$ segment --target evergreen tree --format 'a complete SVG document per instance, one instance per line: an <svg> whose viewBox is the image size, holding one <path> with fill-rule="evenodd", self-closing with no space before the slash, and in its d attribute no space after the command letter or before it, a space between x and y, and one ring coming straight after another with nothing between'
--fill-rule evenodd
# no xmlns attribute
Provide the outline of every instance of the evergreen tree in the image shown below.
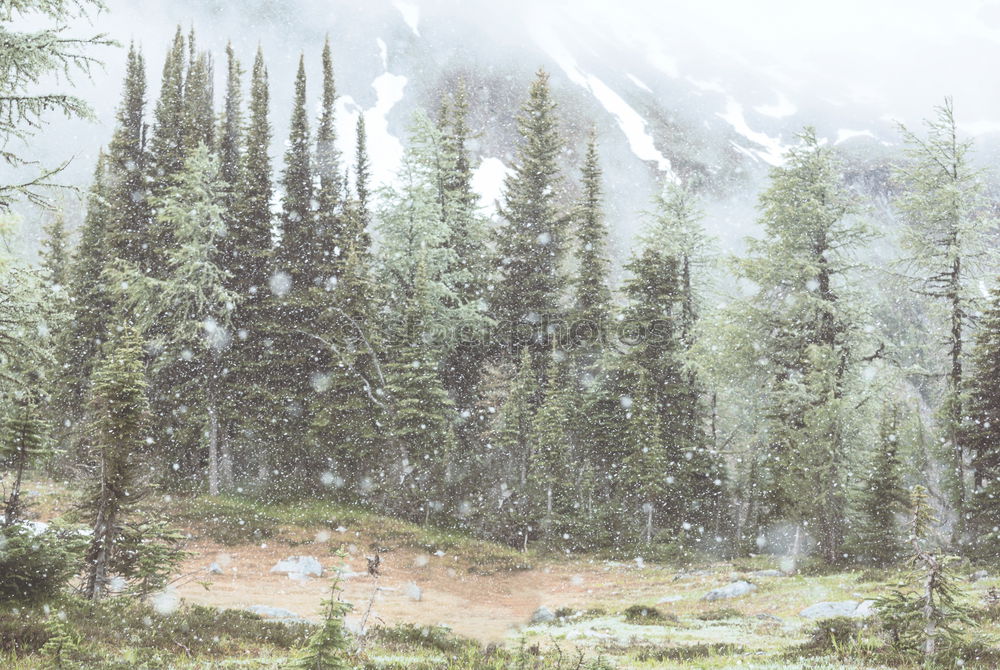
<svg viewBox="0 0 1000 670"><path fill-rule="evenodd" d="M490 315L498 323L499 335L508 357L522 345L527 345L535 355L536 366L543 367L542 357L549 348L546 332L549 325L560 318L559 301L565 282L560 268L566 246L564 218L560 215L557 201L561 184L557 159L563 147L557 128L556 106L551 97L547 72L539 71L517 122L522 139L517 151L515 164L504 185L504 202L499 210L504 222L497 232L497 275L490 301Z"/></svg>
<svg viewBox="0 0 1000 670"><path fill-rule="evenodd" d="M483 343L483 336L489 325L485 313L489 255L485 220L478 210L478 195L472 187L474 167L469 148L474 137L468 125L468 92L464 80L460 80L451 98L443 98L436 130L440 138L440 149L434 153L434 170L438 205L448 233L447 247L452 250L450 274L453 279L454 305L465 309L467 314L477 315L475 319L464 322L453 334L452 345L446 355L442 374L445 384L467 414L471 415L471 408L487 351ZM483 428L475 422L467 422L465 441L472 441L471 430Z"/></svg>
<svg viewBox="0 0 1000 670"><path fill-rule="evenodd" d="M66 290L69 284L71 261L70 245L63 212L59 211L53 217L50 223L44 227L45 237L40 254L48 285L57 293Z"/></svg>
<svg viewBox="0 0 1000 670"><path fill-rule="evenodd" d="M573 406L574 393L568 381L566 356L560 352L553 352L546 375L547 381L541 402L531 421L531 450L529 456L526 493L534 516L546 540L563 533L567 522L573 513L575 480L573 464L576 455L572 427L576 417Z"/></svg>
<svg viewBox="0 0 1000 670"><path fill-rule="evenodd" d="M171 47L168 51L162 73L160 94L155 107L153 129L150 145L150 155L151 171L156 185L166 184L171 176L182 170L184 159L184 80L186 67L185 40L180 26L178 24Z"/></svg>
<svg viewBox="0 0 1000 670"><path fill-rule="evenodd" d="M140 52L133 46L129 52L122 101L117 112L117 125L106 158L108 171L106 184L109 219L104 240L112 257L143 272L150 271L154 242L150 236L150 218L147 181L147 153L145 149L145 126L144 122L145 86L144 62Z"/></svg>
<svg viewBox="0 0 1000 670"><path fill-rule="evenodd" d="M967 380L968 417L964 430L965 442L973 453L972 465L977 486L970 500L969 530L975 539L975 551L984 557L992 558L998 555L996 540L1000 535L1000 392L998 384L1000 377L1000 290L993 289L988 305L979 322L973 356L973 369Z"/></svg>
<svg viewBox="0 0 1000 670"><path fill-rule="evenodd" d="M622 462L617 492L629 513L642 515L642 539L647 545L652 542L654 529L660 524L676 521L676 504L668 508L669 500L667 496L674 477L668 477L668 458L662 418L647 374L643 370L640 374L635 396L627 396L626 404L629 409L626 419L625 442L627 451Z"/></svg>
<svg viewBox="0 0 1000 670"><path fill-rule="evenodd" d="M101 0L79 0L75 2L53 2L49 0L19 0L15 3L5 3L0 14L3 33L2 67L0 71L0 161L13 168L33 165L35 161L20 154L20 147L32 147L30 139L46 127L48 115L58 113L69 118L91 118L91 108L82 98L60 89L74 84L74 76L89 76L92 67L100 62L89 50L95 47L115 44L104 34L82 37L67 34L70 28L89 18L89 13L103 8ZM20 198L44 207L48 206L47 190L57 185L53 179L69 162L53 168L43 168L31 179L19 178L12 183L0 183L0 214L7 213L14 201ZM41 88L39 82L49 82Z"/></svg>
<svg viewBox="0 0 1000 670"><path fill-rule="evenodd" d="M983 233L988 224L979 213L982 189L981 177L969 161L971 142L959 138L951 100L947 99L937 110L937 118L927 122L927 138L922 138L903 127L909 161L899 168L897 176L903 188L897 203L906 223L902 244L910 256L910 266L919 273L913 277L914 290L945 308L947 316L942 324L948 365L944 375L946 382L940 409L941 435L950 447L952 501L957 517L954 537L961 538L965 525L967 498L966 449L961 440L961 424L964 413L964 352L970 320L977 307L972 274L984 258Z"/></svg>
<svg viewBox="0 0 1000 670"><path fill-rule="evenodd" d="M26 468L41 457L51 453L45 446L45 424L41 416L37 401L31 392L26 392L15 398L0 428L0 461L11 474L10 490L4 502L3 526L10 526L23 519L23 510L20 496L22 483Z"/></svg>
<svg viewBox="0 0 1000 670"><path fill-rule="evenodd" d="M578 373L589 376L593 374L595 364L610 324L611 308L611 296L608 280L610 262L607 255L608 232L602 211L602 174L598 160L596 134L592 131L588 144L582 175L583 179L583 195L576 212L576 256L578 267L573 284L573 310L570 325L573 330L571 334L575 346L579 347L580 367Z"/></svg>
<svg viewBox="0 0 1000 670"><path fill-rule="evenodd" d="M353 608L350 604L341 600L339 583L335 581L331 588L331 596L323 602L324 611L323 624L312 635L301 655L290 664L290 670L350 670L356 666L351 662L350 639L344 623L344 616Z"/></svg>
<svg viewBox="0 0 1000 670"><path fill-rule="evenodd" d="M226 87L223 114L219 135L220 178L230 189L232 196L226 208L231 209L236 198L236 188L239 182L242 155L243 119L241 81L243 70L230 43L227 43L226 51L227 61Z"/></svg>
<svg viewBox="0 0 1000 670"><path fill-rule="evenodd" d="M207 453L209 494L218 495L220 488L220 415L223 405L224 384L222 362L233 336L231 315L239 298L226 287L228 277L218 258L218 242L225 233L224 210L224 189L219 179L219 164L205 144L200 144L189 157L183 171L175 176L174 182L156 202L158 221L173 230L178 246L167 251L165 278L130 284L127 298L134 306L134 314L144 305L142 324L145 331L151 334L155 350L159 352L154 367L157 380L162 378L185 409L177 423L191 423L191 414L202 429L196 434L206 442L200 453ZM190 465L190 449L182 443L183 453L177 455L175 464Z"/></svg>
<svg viewBox="0 0 1000 670"><path fill-rule="evenodd" d="M317 243L320 249L319 269L326 282L335 276L340 259L350 244L345 240L343 201L344 186L340 163L340 153L336 145L335 115L336 91L329 39L327 39L322 54L322 70L323 74L321 114L317 131L315 169L319 182L316 194L316 227Z"/></svg>
<svg viewBox="0 0 1000 670"><path fill-rule="evenodd" d="M109 580L108 568L113 557L120 524L127 510L141 499L142 483L138 468L146 440L149 415L146 397L146 382L143 369L141 340L133 329L127 327L117 334L94 373L91 406L91 426L94 445L100 461L90 503L94 515L93 532L85 563L84 595L93 600L99 600L107 593Z"/></svg>
<svg viewBox="0 0 1000 670"><path fill-rule="evenodd" d="M856 533L854 552L861 561L884 567L890 565L904 555L897 519L908 507L909 497L902 484L900 471L901 467L897 450L900 430L899 411L896 406L886 406L883 410L878 444L872 456L868 474L859 497L860 520Z"/></svg>
<svg viewBox="0 0 1000 670"><path fill-rule="evenodd" d="M86 211L79 243L70 272L68 291L70 299L70 317L65 331L59 335L57 355L59 368L54 402L71 423L80 419L84 405L85 392L107 331L106 323L111 307L107 284L104 279L104 271L110 259L106 241L107 230L111 215L109 211L106 162L103 153L99 157L87 199Z"/></svg>
<svg viewBox="0 0 1000 670"><path fill-rule="evenodd" d="M182 139L185 155L202 144L214 148L215 130L215 123L213 107L213 69L211 57L208 52L197 52L194 30L189 32L188 45L189 53L188 68L184 82L182 120L183 124Z"/></svg>
<svg viewBox="0 0 1000 670"><path fill-rule="evenodd" d="M768 523L781 520L804 525L819 545L822 556L830 561L840 560L845 518L845 460L851 446L847 422L847 409L857 404L857 372L861 339L860 314L851 304L850 278L851 252L870 237L867 229L850 216L855 204L843 185L839 165L830 149L821 145L814 132L807 128L798 147L791 149L783 166L773 169L770 187L759 197L765 239L748 241L748 257L738 260L738 275L760 287L753 296L739 303L730 318L746 327L731 346L745 353L749 373L755 376L764 400L756 489L761 493Z"/></svg>

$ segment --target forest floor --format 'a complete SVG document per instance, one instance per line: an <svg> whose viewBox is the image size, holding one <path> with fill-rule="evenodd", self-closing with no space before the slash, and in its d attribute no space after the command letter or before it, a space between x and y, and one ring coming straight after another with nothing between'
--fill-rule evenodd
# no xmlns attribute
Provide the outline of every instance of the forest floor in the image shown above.
<svg viewBox="0 0 1000 670"><path fill-rule="evenodd" d="M281 608L309 621L319 621L322 600L330 595L331 576L341 572L342 598L354 605L347 624L355 630L371 604L368 626L397 627L404 623L435 630L443 626L463 638L515 647L529 645L560 648L608 658L618 668L658 668L857 668L877 666L851 665L807 659L793 662L787 654L808 639L815 623L798 615L804 608L822 601L862 601L882 595L898 574L852 572L816 575L766 576L753 573L777 569L777 558L765 557L684 566L655 564L647 561L527 554L459 534L381 517L357 509L325 502L265 506L238 497L164 499L144 503L190 535L181 577L170 587L185 603L243 610L256 605ZM53 483L35 486L36 513L42 521L69 509L67 493ZM270 572L273 565L292 556L314 556L326 570L323 577L299 578ZM756 591L733 599L705 601L706 593L742 578L754 584ZM414 661L406 661L408 650L384 651L388 667L415 667L439 651L415 650ZM663 617L653 622L629 623L624 611L635 605L656 609ZM964 585L970 602L978 603L987 589L1000 585L1000 581L992 577ZM691 654L668 655L655 662L634 660L636 650L681 649L692 650ZM532 614L541 606L560 615L554 622L530 624ZM367 571L367 557L378 550L381 560L378 582ZM981 631L996 639L994 623ZM221 574L209 573L212 563L221 568ZM370 653L377 662L380 652L374 647Z"/></svg>

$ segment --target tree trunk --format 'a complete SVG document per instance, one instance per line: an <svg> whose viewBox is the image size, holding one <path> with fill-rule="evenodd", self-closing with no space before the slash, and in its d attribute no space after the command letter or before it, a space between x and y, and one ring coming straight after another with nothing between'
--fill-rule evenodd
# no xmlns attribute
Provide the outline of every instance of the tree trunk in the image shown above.
<svg viewBox="0 0 1000 670"><path fill-rule="evenodd" d="M218 496L219 492L219 467L218 444L218 418L216 408L211 400L208 407L208 483L210 496Z"/></svg>
<svg viewBox="0 0 1000 670"><path fill-rule="evenodd" d="M221 474L220 474L222 491L232 491L235 487L235 483L233 471L233 460L231 450L231 442L228 431L225 426L220 430L219 441Z"/></svg>
<svg viewBox="0 0 1000 670"><path fill-rule="evenodd" d="M19 501L23 474L27 459L27 452L19 448L17 458L15 476L12 485L12 491L5 505L5 509L3 526L6 527L12 526L18 519L20 515L20 505Z"/></svg>
<svg viewBox="0 0 1000 670"><path fill-rule="evenodd" d="M98 601L105 593L108 577L107 569L114 542L115 525L117 520L117 502L114 495L109 489L105 489L100 496L93 534L88 554L87 561L88 572L85 591L85 596L91 600Z"/></svg>

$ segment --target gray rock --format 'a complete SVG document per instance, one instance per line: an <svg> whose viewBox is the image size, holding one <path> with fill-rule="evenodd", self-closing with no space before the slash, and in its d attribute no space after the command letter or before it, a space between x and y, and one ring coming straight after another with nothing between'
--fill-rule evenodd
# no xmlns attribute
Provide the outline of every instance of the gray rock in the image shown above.
<svg viewBox="0 0 1000 670"><path fill-rule="evenodd" d="M774 569L767 570L762 570L749 573L749 576L753 578L773 578L784 577L785 575L782 571Z"/></svg>
<svg viewBox="0 0 1000 670"><path fill-rule="evenodd" d="M287 609L263 605L255 605L247 608L247 610L267 619L282 621L302 621L304 620L295 613Z"/></svg>
<svg viewBox="0 0 1000 670"><path fill-rule="evenodd" d="M530 619L531 624L549 623L555 620L555 616L546 606L541 606L533 613Z"/></svg>
<svg viewBox="0 0 1000 670"><path fill-rule="evenodd" d="M311 576L320 577L323 573L323 568L317 559L311 556L292 556L276 563L270 570L271 573L305 576Z"/></svg>
<svg viewBox="0 0 1000 670"><path fill-rule="evenodd" d="M753 584L742 580L733 582L725 586L712 590L703 597L703 600L710 601L735 598L754 592L758 588Z"/></svg>
<svg viewBox="0 0 1000 670"><path fill-rule="evenodd" d="M409 583L406 588L407 597L412 601L416 602L420 602L422 599L422 590L419 586L414 583Z"/></svg>
<svg viewBox="0 0 1000 670"><path fill-rule="evenodd" d="M853 617L860 604L856 601L839 601L831 602L820 602L806 608L799 613L799 616L808 619L823 619L837 617Z"/></svg>
<svg viewBox="0 0 1000 670"><path fill-rule="evenodd" d="M854 612L852 616L859 618L865 618L877 615L877 609L875 606L875 600L868 599L861 602Z"/></svg>
<svg viewBox="0 0 1000 670"><path fill-rule="evenodd" d="M209 574L216 575L220 575L224 574L222 567L218 563L214 562L210 564L207 570Z"/></svg>
<svg viewBox="0 0 1000 670"><path fill-rule="evenodd" d="M973 573L969 576L969 580L972 582L980 581L989 577L989 573L985 570L980 570Z"/></svg>
<svg viewBox="0 0 1000 670"><path fill-rule="evenodd" d="M759 613L755 615L756 619L767 622L780 624L783 620L778 617L768 613Z"/></svg>

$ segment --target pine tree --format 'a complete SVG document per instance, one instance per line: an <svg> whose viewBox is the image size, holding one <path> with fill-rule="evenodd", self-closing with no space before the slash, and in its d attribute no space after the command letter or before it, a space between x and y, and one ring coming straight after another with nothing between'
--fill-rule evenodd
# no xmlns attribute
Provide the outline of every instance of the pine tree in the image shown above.
<svg viewBox="0 0 1000 670"><path fill-rule="evenodd" d="M227 43L226 51L227 61L226 87L223 114L219 135L220 178L227 186L232 194L227 209L231 209L236 196L236 188L239 182L242 155L243 121L241 78L243 74L243 70L230 43Z"/></svg>
<svg viewBox="0 0 1000 670"><path fill-rule="evenodd" d="M140 272L148 272L151 268L154 241L150 237L150 218L147 181L147 153L145 149L145 126L144 122L145 86L144 62L141 53L133 46L129 52L122 101L117 112L117 125L106 157L107 173L107 198L109 218L104 241L112 258L134 267Z"/></svg>
<svg viewBox="0 0 1000 670"><path fill-rule="evenodd" d="M859 497L860 518L854 545L854 553L861 561L884 567L892 564L904 554L897 518L908 507L909 497L902 485L898 449L900 427L898 407L886 406L883 410L878 444L872 456L868 474Z"/></svg>
<svg viewBox="0 0 1000 670"><path fill-rule="evenodd" d="M46 622L45 627L48 638L38 653L51 660L52 667L58 669L76 667L71 659L77 653L79 646L79 641L67 623L65 613L59 612L50 616Z"/></svg>
<svg viewBox="0 0 1000 670"><path fill-rule="evenodd" d="M99 157L87 199L86 211L79 242L70 272L68 287L71 307L69 320L65 331L59 335L57 355L59 370L54 401L71 423L80 419L84 402L85 392L107 331L106 321L111 308L107 284L104 280L104 271L110 259L106 239L111 213L108 208L106 162L102 151Z"/></svg>
<svg viewBox="0 0 1000 670"><path fill-rule="evenodd" d="M583 185L583 195L576 212L576 257L578 268L573 283L573 310L570 322L571 336L575 347L582 349L578 353L580 374L591 376L610 324L611 308L611 296L608 280L610 262L607 255L608 232L602 211L602 174L598 160L596 133L592 131L588 144L582 175Z"/></svg>
<svg viewBox="0 0 1000 670"><path fill-rule="evenodd" d="M975 539L974 551L985 558L997 557L996 541L1000 534L1000 445L1000 392L997 387L1000 376L1000 290L993 289L988 305L979 321L973 356L973 369L967 380L968 418L963 432L966 443L973 454L972 464L976 486L969 504L969 530Z"/></svg>
<svg viewBox="0 0 1000 670"><path fill-rule="evenodd" d="M101 0L80 0L76 2L53 2L46 0L20 0L16 3L4 3L0 19L4 24L3 64L0 79L0 161L14 168L35 164L34 160L21 155L19 147L32 147L30 139L48 125L48 115L59 113L68 118L91 118L91 107L82 98L60 89L73 85L75 76L89 76L92 67L100 62L90 51L91 47L112 45L112 41L104 34L83 37L68 34L70 27L83 23L90 13L104 8ZM20 198L46 208L49 204L46 191L57 185L53 178L67 165L68 161L54 168L43 168L33 177L27 180L20 177L12 183L0 183L0 213L7 213L14 201ZM50 82L41 91L38 82ZM26 30L33 25L39 26L34 30Z"/></svg>
<svg viewBox="0 0 1000 670"><path fill-rule="evenodd" d="M899 169L897 176L903 188L897 203L906 223L903 243L910 256L910 265L919 272L913 279L913 290L935 301L947 310L946 322L942 324L948 365L944 375L946 382L940 408L941 434L951 449L951 490L957 521L954 534L956 539L963 535L968 500L965 445L961 442L961 424L964 413L964 352L971 315L975 312L976 300L971 278L985 251L983 233L989 224L979 213L983 185L979 173L970 163L971 142L959 139L951 98L936 110L937 118L927 122L927 138L922 138L903 127L909 161Z"/></svg>
<svg viewBox="0 0 1000 670"><path fill-rule="evenodd" d="M529 488L529 474L532 455L534 406L538 403L539 389L538 377L533 367L530 351L526 347L522 352L518 366L504 380L507 384L491 431L492 443L496 450L495 460L486 462L485 466L496 470L500 479L499 486L500 510L506 509L513 527L505 530L509 533L516 533L516 538L526 547L529 537L533 511ZM513 544L515 537L507 537Z"/></svg>
<svg viewBox="0 0 1000 670"><path fill-rule="evenodd" d="M290 670L350 670L356 666L351 662L350 639L344 624L344 616L353 608L350 604L341 600L339 583L335 581L332 586L330 597L323 602L324 611L323 623L310 638L302 654L289 665Z"/></svg>
<svg viewBox="0 0 1000 670"><path fill-rule="evenodd" d="M68 232L65 225L65 218L63 212L59 211L53 217L51 221L44 227L45 237L40 255L47 282L57 293L66 290L69 284L71 261L70 245Z"/></svg>
<svg viewBox="0 0 1000 670"><path fill-rule="evenodd" d="M180 420L189 424L193 414L206 443L200 453L207 453L209 493L216 496L220 489L220 414L223 407L224 383L222 361L233 337L231 316L239 297L227 288L227 271L219 264L218 243L225 233L223 186L219 180L219 165L206 144L200 144L190 155L182 172L175 175L174 183L156 200L158 222L172 229L178 246L167 251L164 278L131 284L127 298L143 316L141 323L159 353L154 363L155 376L186 409ZM179 455L176 463L190 463L189 448L181 444L186 453Z"/></svg>
<svg viewBox="0 0 1000 670"><path fill-rule="evenodd" d="M186 53L184 36L178 24L172 44L167 54L162 73L160 94L155 107L152 136L150 142L150 155L151 171L156 185L166 184L171 176L182 170L184 158L184 79L186 67Z"/></svg>
<svg viewBox="0 0 1000 670"><path fill-rule="evenodd" d="M964 642L964 627L972 623L969 609L962 601L962 594L951 566L958 558L941 554L932 547L930 532L937 521L932 514L926 489L918 485L911 490L911 508L913 517L909 536L911 573L906 581L886 596L876 601L876 606L893 645L898 651L923 658L925 668L935 668L942 660L953 661ZM916 591L909 585L916 584Z"/></svg>
<svg viewBox="0 0 1000 670"><path fill-rule="evenodd" d="M762 240L748 240L748 256L738 262L738 275L760 287L755 295L737 304L729 318L744 326L731 346L746 353L747 372L757 380L764 402L760 438L762 449L755 486L765 494L766 523L782 520L805 525L827 561L840 560L846 510L844 462L851 445L851 432L846 429L847 410L859 401L850 395L856 384L862 330L858 311L851 306L851 252L871 236L865 227L850 216L855 206L842 181L839 165L831 149L821 145L813 130L804 131L801 145L790 150L785 164L772 170L771 185L760 197L761 220L765 234Z"/></svg>
<svg viewBox="0 0 1000 670"><path fill-rule="evenodd" d="M193 27L189 34L188 43L189 56L188 61L188 69L184 82L182 123L183 121L182 139L185 156L201 144L214 148L215 132L215 123L213 107L213 69L211 57L208 52L197 52Z"/></svg>
<svg viewBox="0 0 1000 670"><path fill-rule="evenodd" d="M85 563L84 593L89 599L98 600L106 594L108 587L108 568L114 553L119 524L129 507L141 499L142 485L138 466L146 441L149 416L141 341L134 329L127 327L114 338L94 373L91 406L91 424L94 446L101 462L90 502L94 515L93 532Z"/></svg>
<svg viewBox="0 0 1000 670"><path fill-rule="evenodd" d="M2 520L2 526L11 526L22 519L21 487L25 469L41 457L52 453L45 445L45 427L36 398L28 391L15 398L0 428L0 460L8 471L12 472L9 493L4 501L4 516Z"/></svg>
<svg viewBox="0 0 1000 670"><path fill-rule="evenodd" d="M627 396L626 404L629 410L626 418L625 443L627 451L622 461L620 475L617 479L617 494L630 514L641 514L642 540L647 545L652 542L654 529L659 524L664 524L677 519L676 510L667 508L669 486L673 481L673 477L668 477L668 458L662 418L647 374L643 370L640 374L635 396Z"/></svg>
<svg viewBox="0 0 1000 670"><path fill-rule="evenodd" d="M548 540L564 532L564 526L573 513L575 479L573 465L576 454L572 427L576 417L573 408L573 390L568 380L566 355L561 352L553 352L546 373L546 387L541 401L531 423L531 450L528 463L526 492L534 518L538 521L544 538Z"/></svg>
<svg viewBox="0 0 1000 670"><path fill-rule="evenodd" d="M567 244L564 219L560 214L557 201L561 184L557 159L563 147L557 128L556 106L551 97L547 72L539 71L518 120L518 128L522 138L513 169L504 183L504 201L500 211L504 224L497 231L497 275L490 301L490 315L497 322L502 345L508 357L523 345L530 346L539 367L544 367L542 360L549 347L546 332L549 325L560 318L559 300L566 281L560 269Z"/></svg>
<svg viewBox="0 0 1000 670"><path fill-rule="evenodd" d="M321 114L317 130L315 168L319 183L316 193L316 235L319 248L318 269L325 282L334 277L349 243L345 238L343 197L344 187L340 163L340 153L336 145L335 115L336 91L329 39L327 39L322 53L322 99Z"/></svg>
<svg viewBox="0 0 1000 670"><path fill-rule="evenodd" d="M468 92L464 80L460 80L451 98L443 98L436 130L440 137L440 148L435 154L435 177L438 205L448 233L447 247L452 250L450 276L454 278L455 305L464 308L468 314L478 316L472 321L467 321L454 332L453 345L446 355L442 376L451 393L469 414L474 398L474 390L479 380L487 352L483 342L483 335L489 326L485 308L489 255L485 220L478 210L478 195L471 185L474 169L469 147L474 137L468 125ZM470 421L465 440L471 441L470 430L482 427Z"/></svg>

